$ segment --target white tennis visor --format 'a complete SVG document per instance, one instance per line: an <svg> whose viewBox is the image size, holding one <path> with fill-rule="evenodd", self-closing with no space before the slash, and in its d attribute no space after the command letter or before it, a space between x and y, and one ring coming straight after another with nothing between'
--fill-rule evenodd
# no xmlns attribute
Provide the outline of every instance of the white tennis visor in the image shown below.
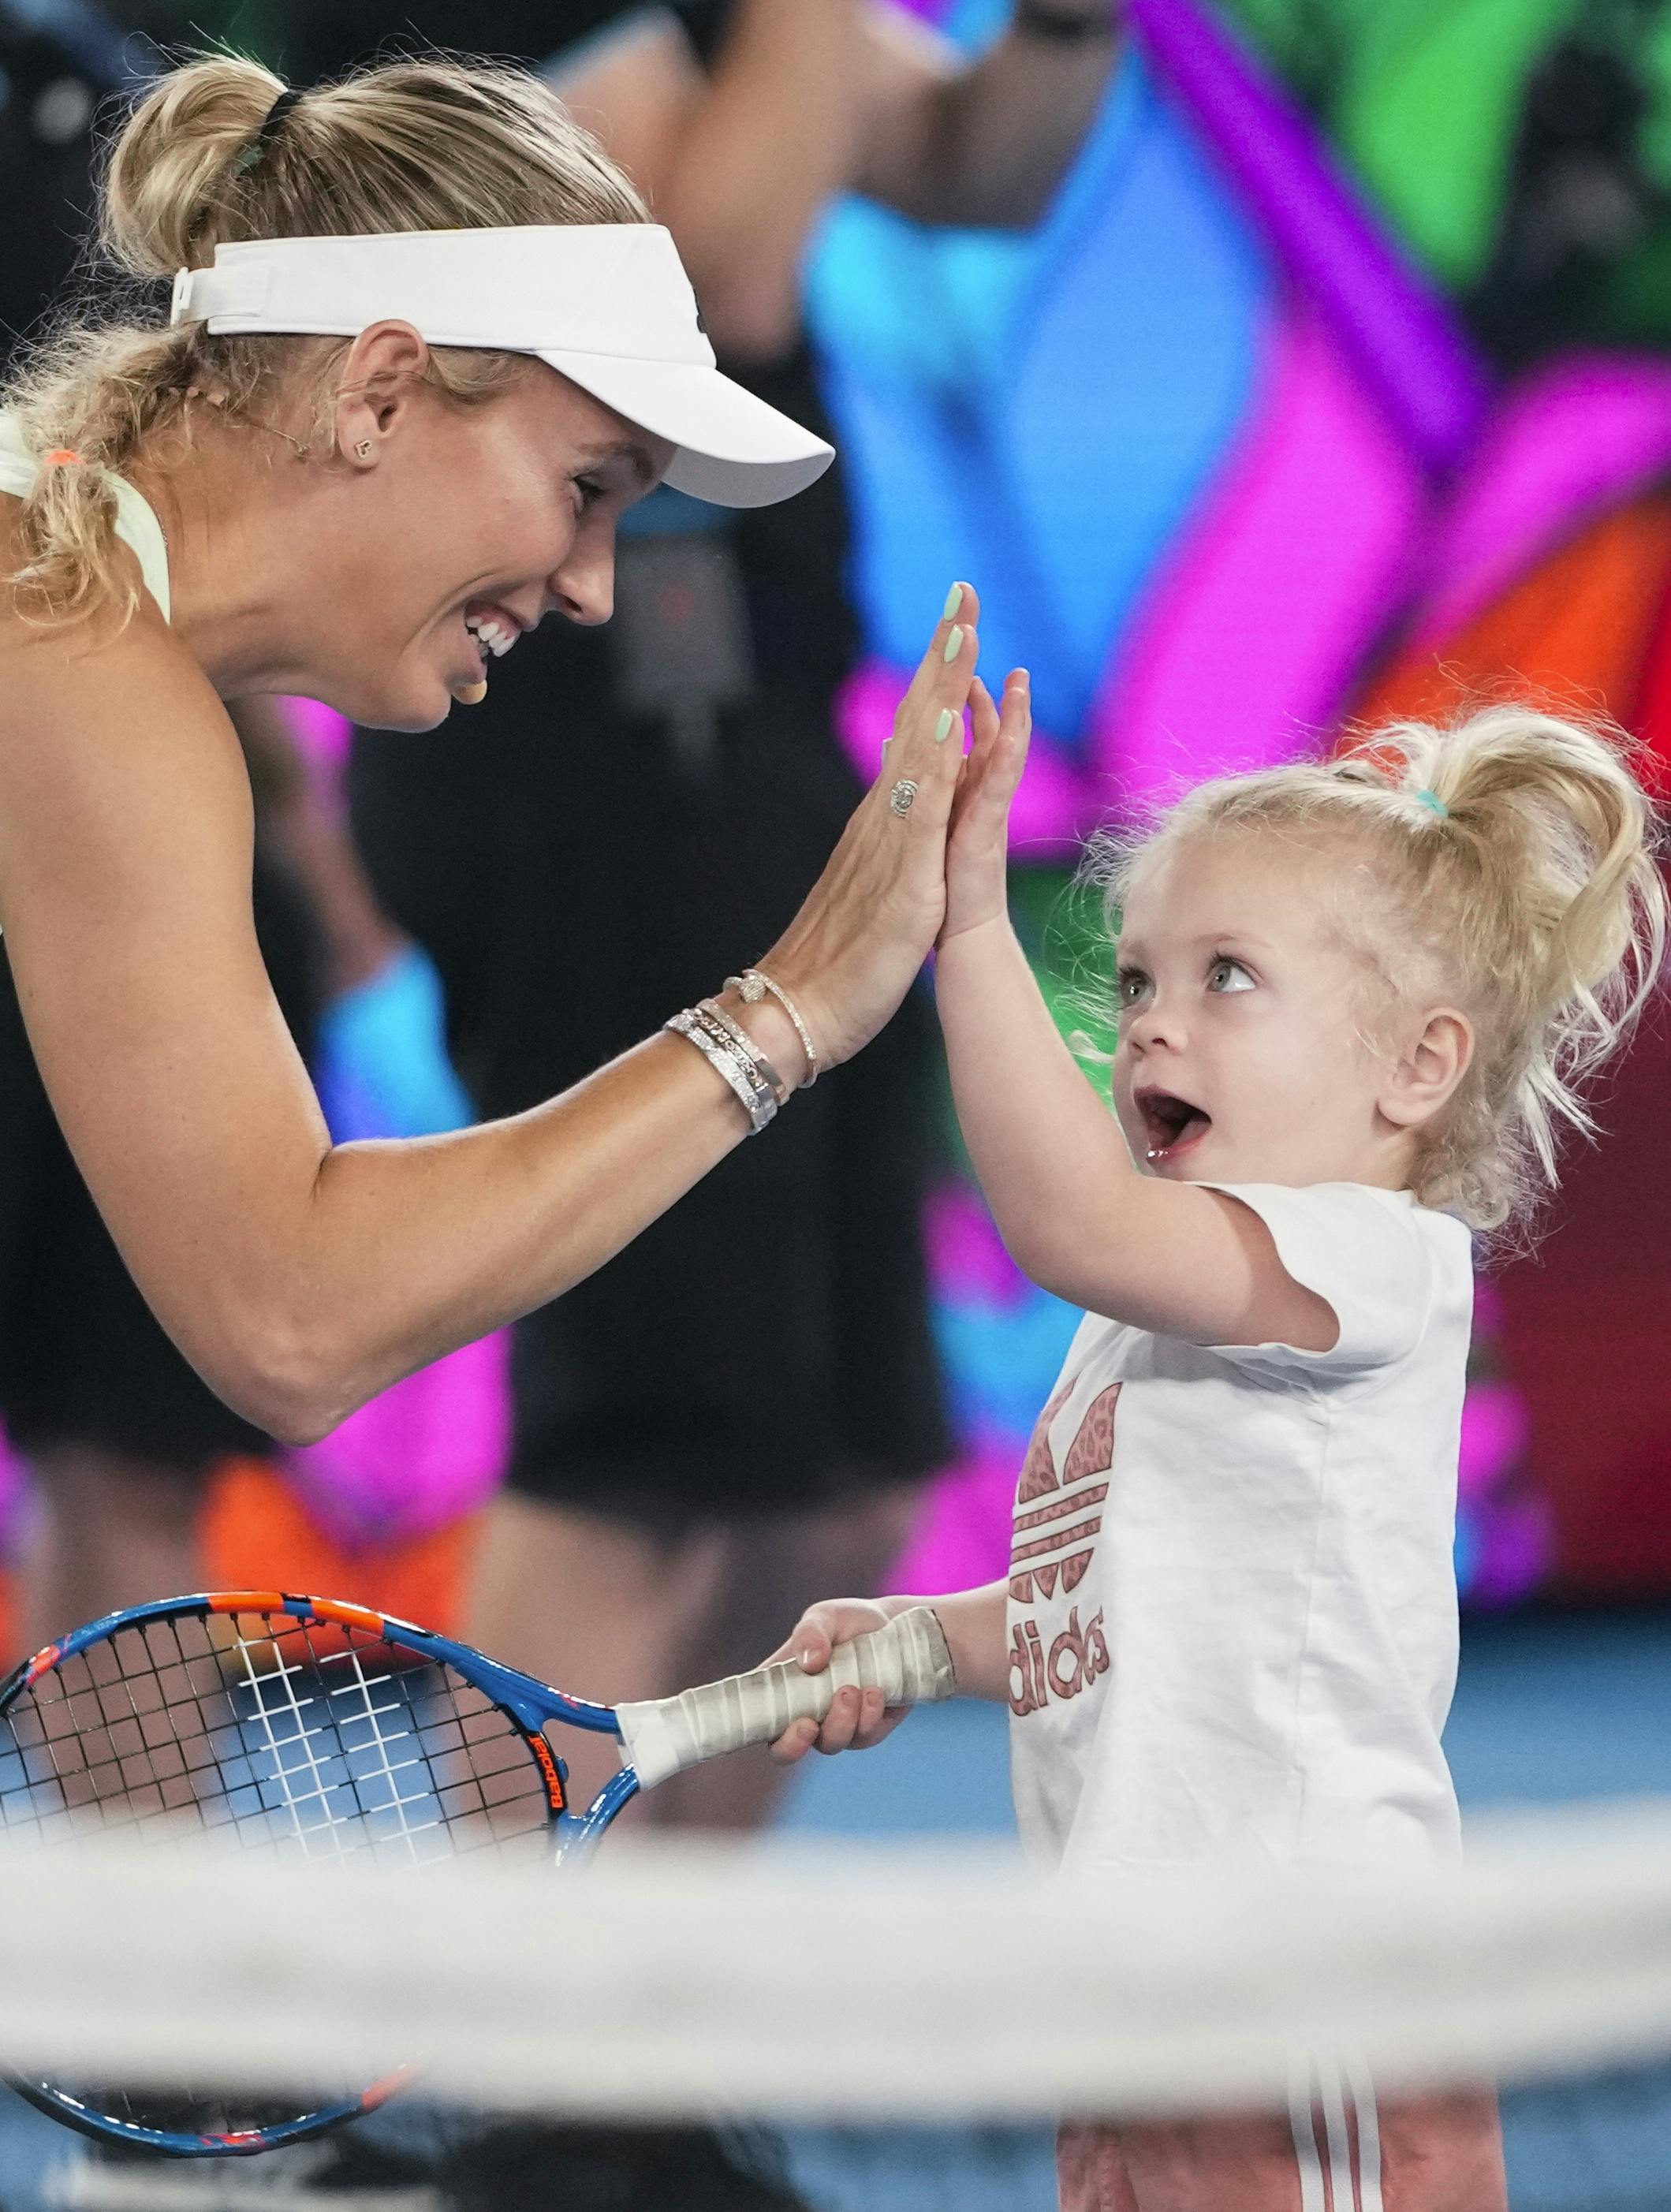
<svg viewBox="0 0 1671 2212"><path fill-rule="evenodd" d="M669 231L657 225L544 226L279 239L217 245L213 266L178 271L170 322L205 322L211 335L258 333L353 336L384 319L408 322L430 344L533 354L637 427L678 448L665 481L696 498L734 508L765 506L790 497L817 480L834 459L831 447L719 372L692 290Z"/></svg>

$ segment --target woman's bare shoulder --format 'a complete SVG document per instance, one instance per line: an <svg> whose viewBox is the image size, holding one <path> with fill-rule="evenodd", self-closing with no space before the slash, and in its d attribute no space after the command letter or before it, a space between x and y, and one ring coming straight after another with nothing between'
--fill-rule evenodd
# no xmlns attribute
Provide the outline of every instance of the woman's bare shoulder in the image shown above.
<svg viewBox="0 0 1671 2212"><path fill-rule="evenodd" d="M65 618L55 615L36 593L14 581L26 559L13 501L0 501L0 758L20 737L35 749L58 731L94 734L106 718L129 729L149 725L173 726L182 737L230 738L229 719L199 665L143 587L132 609L112 607ZM139 565L123 550L137 585Z"/></svg>
<svg viewBox="0 0 1671 2212"><path fill-rule="evenodd" d="M248 842L250 795L242 756L227 711L191 652L146 594L130 615L108 611L68 621L50 618L27 592L0 584L0 923L9 930L28 913L55 912L76 884L85 893L94 879L153 876L192 829L234 857Z"/></svg>

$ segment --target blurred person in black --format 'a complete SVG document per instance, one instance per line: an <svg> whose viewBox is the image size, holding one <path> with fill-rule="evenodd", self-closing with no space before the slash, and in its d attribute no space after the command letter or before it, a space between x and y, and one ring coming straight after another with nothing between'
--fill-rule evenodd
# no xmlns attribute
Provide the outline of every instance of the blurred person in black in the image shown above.
<svg viewBox="0 0 1671 2212"><path fill-rule="evenodd" d="M19 1559L17 1644L26 1650L112 1608L202 1586L196 1531L205 1477L228 1455L267 1450L270 1439L226 1407L198 1377L152 1316L98 1213L60 1130L33 1061L3 948L0 948L0 1416L33 1477L38 1497ZM9 217L0 268L0 367L41 318L70 272L92 202L93 125L100 99L123 82L132 55L121 24L82 3L16 15L0 0L0 198ZM313 790L279 707L246 700L231 711L250 766L258 826L252 893L257 933L283 1014L307 1059L325 997L373 974L399 940L373 905L344 835Z"/></svg>
<svg viewBox="0 0 1671 2212"><path fill-rule="evenodd" d="M602 1271L515 1327L513 1447L505 1489L489 1512L465 1634L499 1656L584 1695L643 1698L752 1664L816 1591L872 1589L904 1539L920 1484L950 1448L929 1317L921 1220L933 1094L928 1014L914 998L863 1059L805 1099L780 1144L741 1151ZM501 664L473 720L424 735L357 732L349 770L353 823L377 894L441 970L453 1060L482 1118L513 1115L579 1079L772 941L813 879L860 793L832 728L834 699L858 647L843 583L847 526L838 471L785 508L732 514L660 489L629 516L618 545L615 618L602 631L548 624ZM693 0L648 9L603 0L490 0L465 12L436 0L294 0L280 62L300 84L412 43L495 52L545 66L554 89L632 175L679 245L723 368L815 430L822 415L799 325L799 268L811 226L835 191L856 186L926 222L1027 223L1041 211L1099 104L1115 47L1108 0L1040 0L971 68L911 17L857 0ZM657 1818L718 1827L757 1822L779 1779L763 1753L678 1778L656 1796ZM613 1762L585 1741L568 1748L583 1800Z"/></svg>

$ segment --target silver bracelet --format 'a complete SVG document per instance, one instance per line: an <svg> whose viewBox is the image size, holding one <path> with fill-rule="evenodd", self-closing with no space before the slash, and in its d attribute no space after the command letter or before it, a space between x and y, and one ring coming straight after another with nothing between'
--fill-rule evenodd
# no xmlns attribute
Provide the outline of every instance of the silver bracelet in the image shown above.
<svg viewBox="0 0 1671 2212"><path fill-rule="evenodd" d="M780 1108L791 1095L789 1086L770 1060L767 1058L753 1038L714 998L702 1000L695 1011L703 1017L710 1033L720 1032L716 1041L726 1042L747 1060L751 1062L772 1091Z"/></svg>
<svg viewBox="0 0 1671 2212"><path fill-rule="evenodd" d="M790 1088L739 1022L733 1022L724 1007L706 997L693 1006L686 1006L686 1012L695 1015L722 1053L732 1053L756 1088L765 1085L780 1105L790 1094Z"/></svg>
<svg viewBox="0 0 1671 2212"><path fill-rule="evenodd" d="M734 1048L722 1046L696 1011L685 1010L668 1019L664 1028L685 1037L703 1054L733 1092L748 1114L752 1133L760 1133L779 1110L777 1099L752 1056L745 1061Z"/></svg>
<svg viewBox="0 0 1671 2212"><path fill-rule="evenodd" d="M805 1055L807 1070L798 1088L809 1091L817 1080L819 1071L818 1055L807 1026L792 1000L778 983L758 969L749 969L741 975L726 977L725 988L736 990L745 1004L758 1005L769 993L781 1006L795 1030Z"/></svg>
<svg viewBox="0 0 1671 2212"><path fill-rule="evenodd" d="M772 1063L763 1055L739 1024L730 1022L711 1000L705 1000L691 1010L706 1034L720 1051L734 1058L755 1088L765 1087L776 1106L781 1107L789 1095L787 1087Z"/></svg>

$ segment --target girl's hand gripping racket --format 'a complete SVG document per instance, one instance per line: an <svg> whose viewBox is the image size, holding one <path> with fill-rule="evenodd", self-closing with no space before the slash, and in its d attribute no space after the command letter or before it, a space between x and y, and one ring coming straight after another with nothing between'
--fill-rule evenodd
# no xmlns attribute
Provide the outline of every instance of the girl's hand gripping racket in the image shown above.
<svg viewBox="0 0 1671 2212"><path fill-rule="evenodd" d="M246 1848L333 1863L365 1857L399 1869L479 1851L563 1863L590 1847L633 1796L685 1767L777 1737L798 1718L822 1718L840 1687L878 1686L890 1706L945 1698L955 1688L951 1664L936 1614L921 1606L836 1650L829 1669L814 1676L783 1662L664 1699L611 1707L569 1697L453 1640L354 1605L268 1591L160 1601L105 1618L46 1649L0 1685L0 1835L50 1844L128 1829L149 1838L222 1833ZM83 2132L188 2156L250 2154L316 2134L375 2106L406 2078L404 2074L343 2095L316 2110L196 2095L177 2086L150 2093L26 2081L16 2085L41 2108ZM583 1810L568 1805L563 1767L543 1733L551 1723L617 1736L623 1764Z"/></svg>

